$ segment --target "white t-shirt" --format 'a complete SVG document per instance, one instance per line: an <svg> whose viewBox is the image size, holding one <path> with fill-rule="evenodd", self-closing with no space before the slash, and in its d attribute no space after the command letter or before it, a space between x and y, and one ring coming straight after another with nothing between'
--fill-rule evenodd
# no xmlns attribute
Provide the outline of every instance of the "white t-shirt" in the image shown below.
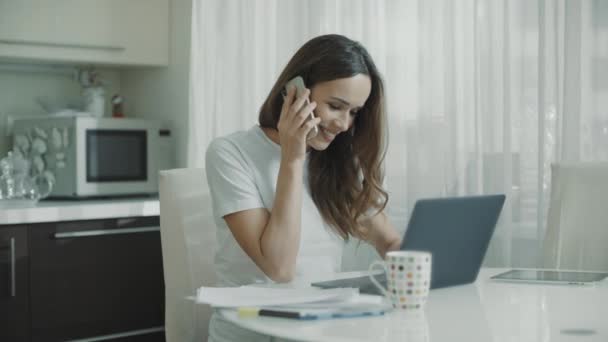
<svg viewBox="0 0 608 342"><path fill-rule="evenodd" d="M266 208L270 213L273 206L281 155L281 147L268 138L260 127L256 125L247 131L240 131L224 137L216 138L210 145L206 154L206 171L213 204L213 214L217 230L217 250L214 261L218 280L218 286L236 286L255 283L269 283L273 281L265 275L242 249L234 238L223 217L229 214L253 208ZM308 184L307 159L304 167L303 184L301 235L299 250L296 262L296 273L294 282L303 282L330 276L340 270L344 240L324 222L310 195Z"/></svg>

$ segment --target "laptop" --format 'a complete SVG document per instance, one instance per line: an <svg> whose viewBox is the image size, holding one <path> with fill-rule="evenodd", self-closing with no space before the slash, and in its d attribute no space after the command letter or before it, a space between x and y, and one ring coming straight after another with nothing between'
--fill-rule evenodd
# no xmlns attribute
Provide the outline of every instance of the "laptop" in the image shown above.
<svg viewBox="0 0 608 342"><path fill-rule="evenodd" d="M401 250L418 250L431 252L433 257L431 276L431 289L471 283L476 280L505 200L505 195L492 195L474 196L417 200L402 241ZM362 277L349 278L312 283L311 285L323 288L350 287L359 288L361 293L374 294L381 294L366 275ZM386 274L375 276L382 284L386 286Z"/></svg>

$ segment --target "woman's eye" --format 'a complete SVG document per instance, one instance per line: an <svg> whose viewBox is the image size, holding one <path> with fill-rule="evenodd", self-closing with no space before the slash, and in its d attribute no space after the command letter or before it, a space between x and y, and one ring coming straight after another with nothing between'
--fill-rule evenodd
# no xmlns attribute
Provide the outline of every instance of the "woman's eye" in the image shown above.
<svg viewBox="0 0 608 342"><path fill-rule="evenodd" d="M339 110L340 108L341 107L330 103L329 106L332 110Z"/></svg>

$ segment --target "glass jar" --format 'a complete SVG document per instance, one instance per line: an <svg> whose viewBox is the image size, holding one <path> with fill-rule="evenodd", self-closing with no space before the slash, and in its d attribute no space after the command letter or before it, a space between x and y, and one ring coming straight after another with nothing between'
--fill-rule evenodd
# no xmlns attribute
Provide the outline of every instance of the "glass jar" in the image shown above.
<svg viewBox="0 0 608 342"><path fill-rule="evenodd" d="M35 204L41 199L45 198L51 193L53 186L53 182L43 175L36 174L32 175L30 165L32 164L20 154L9 151L7 157L0 160L0 207L11 207L30 206Z"/></svg>

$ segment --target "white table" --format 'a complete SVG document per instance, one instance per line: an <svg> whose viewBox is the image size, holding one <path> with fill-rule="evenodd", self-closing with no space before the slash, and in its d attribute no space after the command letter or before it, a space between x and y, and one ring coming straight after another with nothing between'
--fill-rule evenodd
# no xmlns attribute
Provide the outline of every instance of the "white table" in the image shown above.
<svg viewBox="0 0 608 342"><path fill-rule="evenodd" d="M487 280L492 276L507 269L482 269L476 283L431 291L428 302L424 310L418 313L394 311L383 316L375 317L314 321L301 321L269 317L239 318L233 310L221 310L223 316L243 328L278 337L304 341L482 341L579 341L583 342L608 341L608 280L604 281L595 286L580 286L506 283Z"/></svg>

